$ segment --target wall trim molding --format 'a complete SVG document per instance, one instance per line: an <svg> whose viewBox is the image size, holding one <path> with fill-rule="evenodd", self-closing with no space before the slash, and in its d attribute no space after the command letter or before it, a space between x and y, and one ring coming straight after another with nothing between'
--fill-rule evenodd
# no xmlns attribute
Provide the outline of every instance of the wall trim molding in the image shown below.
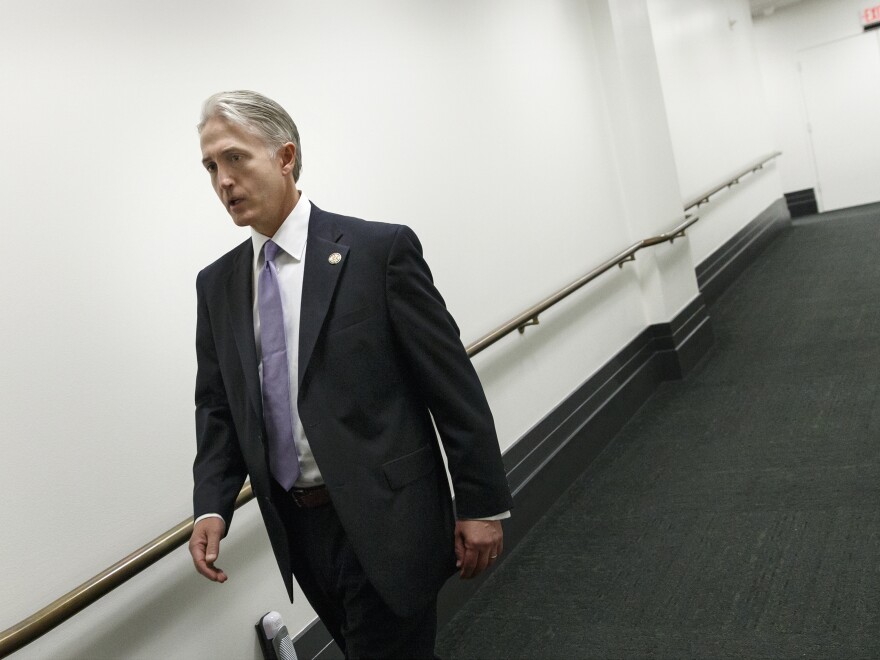
<svg viewBox="0 0 880 660"><path fill-rule="evenodd" d="M648 399L663 381L683 378L707 353L715 340L707 305L721 293L780 231L791 223L784 198L775 202L699 265L696 270L700 291L670 322L649 325L505 452L503 458L514 501L514 514L505 524L505 552L495 566L478 579L469 581L451 579L441 592L438 602L438 625L441 629L462 606L563 493L613 439L617 433ZM317 620L295 638L298 657L328 660L342 657L323 625Z"/></svg>
<svg viewBox="0 0 880 660"><path fill-rule="evenodd" d="M818 212L818 206L814 188L810 188L783 194L785 198L792 219L800 217L817 214Z"/></svg>

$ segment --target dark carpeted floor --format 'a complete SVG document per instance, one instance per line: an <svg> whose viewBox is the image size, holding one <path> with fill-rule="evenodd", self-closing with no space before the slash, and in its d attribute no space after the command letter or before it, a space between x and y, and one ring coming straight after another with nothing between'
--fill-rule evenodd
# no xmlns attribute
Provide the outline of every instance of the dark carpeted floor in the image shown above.
<svg viewBox="0 0 880 660"><path fill-rule="evenodd" d="M687 379L664 384L488 580L460 613L441 631L437 651L444 658L548 658L735 657L880 658L880 258L880 204L803 219L776 239L710 309L717 343Z"/></svg>

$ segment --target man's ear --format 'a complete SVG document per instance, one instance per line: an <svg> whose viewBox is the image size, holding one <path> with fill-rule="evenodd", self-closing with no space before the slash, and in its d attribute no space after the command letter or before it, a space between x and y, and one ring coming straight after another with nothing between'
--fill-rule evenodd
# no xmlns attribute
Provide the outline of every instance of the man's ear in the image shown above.
<svg viewBox="0 0 880 660"><path fill-rule="evenodd" d="M276 156L279 158L282 166L282 172L285 176L291 173L295 164L296 148L294 144L290 142L288 142L278 149Z"/></svg>

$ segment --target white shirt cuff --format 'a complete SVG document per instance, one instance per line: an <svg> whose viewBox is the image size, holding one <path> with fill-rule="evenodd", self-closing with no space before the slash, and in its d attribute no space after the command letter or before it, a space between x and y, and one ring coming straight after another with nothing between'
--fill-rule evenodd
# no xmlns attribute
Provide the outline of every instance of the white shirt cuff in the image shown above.
<svg viewBox="0 0 880 660"><path fill-rule="evenodd" d="M462 518L462 520L469 520L492 521L496 521L506 519L512 517L509 510L493 516L488 517L476 518Z"/></svg>
<svg viewBox="0 0 880 660"><path fill-rule="evenodd" d="M219 518L223 520L222 516L220 514L212 513L208 513L200 516L194 520L194 525L201 521L205 519L214 517ZM224 530L225 528L225 519L224 521Z"/></svg>

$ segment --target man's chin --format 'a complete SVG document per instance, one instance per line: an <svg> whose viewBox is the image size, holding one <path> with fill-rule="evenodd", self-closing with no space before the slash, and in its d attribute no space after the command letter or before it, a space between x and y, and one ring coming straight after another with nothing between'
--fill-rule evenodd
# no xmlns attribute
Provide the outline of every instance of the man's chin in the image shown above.
<svg viewBox="0 0 880 660"><path fill-rule="evenodd" d="M233 221L236 226L243 227L247 227L251 225L251 218L246 214L238 214L231 212L229 214Z"/></svg>

